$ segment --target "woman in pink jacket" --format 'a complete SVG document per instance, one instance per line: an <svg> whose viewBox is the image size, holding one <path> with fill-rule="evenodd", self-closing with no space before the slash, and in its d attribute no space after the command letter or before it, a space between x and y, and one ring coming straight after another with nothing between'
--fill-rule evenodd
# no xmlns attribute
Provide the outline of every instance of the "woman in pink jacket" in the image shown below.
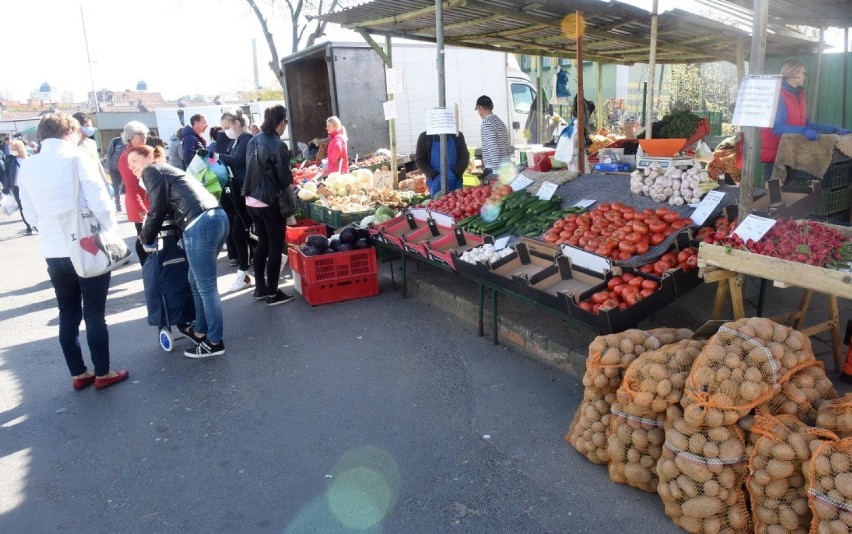
<svg viewBox="0 0 852 534"><path fill-rule="evenodd" d="M332 116L327 119L326 124L326 129L330 139L327 154L328 161L326 173L339 172L345 174L349 172L348 165L347 140L346 131L338 117Z"/></svg>

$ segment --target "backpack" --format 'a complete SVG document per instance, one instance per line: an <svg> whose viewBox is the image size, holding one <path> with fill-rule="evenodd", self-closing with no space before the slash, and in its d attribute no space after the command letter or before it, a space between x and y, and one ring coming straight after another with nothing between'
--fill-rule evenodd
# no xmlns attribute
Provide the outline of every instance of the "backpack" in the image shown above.
<svg viewBox="0 0 852 534"><path fill-rule="evenodd" d="M110 170L118 171L118 162L122 153L126 145L119 136L112 139L108 147L107 154L109 169Z"/></svg>

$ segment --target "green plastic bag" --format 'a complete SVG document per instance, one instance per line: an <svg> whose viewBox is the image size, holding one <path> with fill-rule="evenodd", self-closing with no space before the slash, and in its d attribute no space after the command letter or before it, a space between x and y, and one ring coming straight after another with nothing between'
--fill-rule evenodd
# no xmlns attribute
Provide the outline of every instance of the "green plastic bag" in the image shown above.
<svg viewBox="0 0 852 534"><path fill-rule="evenodd" d="M216 174L208 167L195 174L196 178L200 181L207 191L211 193L218 201L222 194L223 189L219 179Z"/></svg>

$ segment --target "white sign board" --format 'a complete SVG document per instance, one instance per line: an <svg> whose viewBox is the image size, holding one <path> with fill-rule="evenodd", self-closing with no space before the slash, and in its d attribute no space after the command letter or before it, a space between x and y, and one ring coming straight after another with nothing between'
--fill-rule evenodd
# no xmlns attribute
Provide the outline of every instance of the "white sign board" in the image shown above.
<svg viewBox="0 0 852 534"><path fill-rule="evenodd" d="M458 131L456 123L454 110L450 108L436 108L427 110L427 135L437 135L444 134L455 135Z"/></svg>
<svg viewBox="0 0 852 534"><path fill-rule="evenodd" d="M572 264L584 268L593 272L604 274L612 269L611 261L607 258L588 252L584 250L567 245L562 245L562 254L570 259Z"/></svg>
<svg viewBox="0 0 852 534"><path fill-rule="evenodd" d="M554 183L547 181L545 181L540 187L537 193L537 198L544 200L550 200L553 196L558 186Z"/></svg>
<svg viewBox="0 0 852 534"><path fill-rule="evenodd" d="M493 251L494 249L495 251L504 249L508 244L509 240L511 236L505 236L495 240L493 247Z"/></svg>
<svg viewBox="0 0 852 534"><path fill-rule="evenodd" d="M401 95L405 93L404 80L402 68L390 68L386 70L386 90L387 94Z"/></svg>
<svg viewBox="0 0 852 534"><path fill-rule="evenodd" d="M534 182L532 180L522 174L520 174L510 185L513 191L519 191L527 187Z"/></svg>
<svg viewBox="0 0 852 534"><path fill-rule="evenodd" d="M383 103L384 118L387 120L396 119L398 115L397 114L397 108L395 100L390 100Z"/></svg>
<svg viewBox="0 0 852 534"><path fill-rule="evenodd" d="M732 120L732 124L740 126L765 127L773 126L779 98L781 82L781 76L755 75L746 77L740 85Z"/></svg>
<svg viewBox="0 0 852 534"><path fill-rule="evenodd" d="M589 199L581 199L581 200L575 203L574 206L577 207L583 208L587 208L594 204L597 200Z"/></svg>
<svg viewBox="0 0 852 534"><path fill-rule="evenodd" d="M748 215L737 227L732 233L732 235L738 235L745 243L750 239L757 242L776 224L776 220L753 215Z"/></svg>
<svg viewBox="0 0 852 534"><path fill-rule="evenodd" d="M725 196L725 193L717 191L709 191L699 204L691 216L695 224L702 225L713 212Z"/></svg>

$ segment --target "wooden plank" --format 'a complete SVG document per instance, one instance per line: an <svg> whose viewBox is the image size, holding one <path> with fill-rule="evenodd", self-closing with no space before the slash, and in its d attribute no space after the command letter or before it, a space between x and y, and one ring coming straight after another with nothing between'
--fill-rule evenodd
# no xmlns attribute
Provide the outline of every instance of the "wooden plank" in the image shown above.
<svg viewBox="0 0 852 534"><path fill-rule="evenodd" d="M711 320L717 320L721 318L724 306L728 296L729 285L727 280L718 281L718 284L714 304L711 315Z"/></svg>
<svg viewBox="0 0 852 534"><path fill-rule="evenodd" d="M841 350L841 339L840 328L839 309L837 297L833 295L828 295L828 305L830 318L833 323L831 330L832 344L834 359L834 368L836 373L840 373L842 364L841 359L842 355Z"/></svg>
<svg viewBox="0 0 852 534"><path fill-rule="evenodd" d="M799 308L799 314L795 318L792 323L792 328L799 330L806 314L808 309L809 309L812 296L812 291L806 289L803 293Z"/></svg>
<svg viewBox="0 0 852 534"><path fill-rule="evenodd" d="M729 279L728 283L730 287L731 302L732 308L732 313L734 320L741 319L745 317L743 294L742 287L743 287L742 280L738 275Z"/></svg>
<svg viewBox="0 0 852 534"><path fill-rule="evenodd" d="M732 271L722 269L718 269L710 272L705 272L704 276L703 276L705 283L711 283L729 279L737 274Z"/></svg>
<svg viewBox="0 0 852 534"><path fill-rule="evenodd" d="M845 298L852 299L852 274L756 254L747 251L735 250L728 251L725 247L701 243L699 249L699 257L705 264L731 270L740 273L767 279Z"/></svg>

